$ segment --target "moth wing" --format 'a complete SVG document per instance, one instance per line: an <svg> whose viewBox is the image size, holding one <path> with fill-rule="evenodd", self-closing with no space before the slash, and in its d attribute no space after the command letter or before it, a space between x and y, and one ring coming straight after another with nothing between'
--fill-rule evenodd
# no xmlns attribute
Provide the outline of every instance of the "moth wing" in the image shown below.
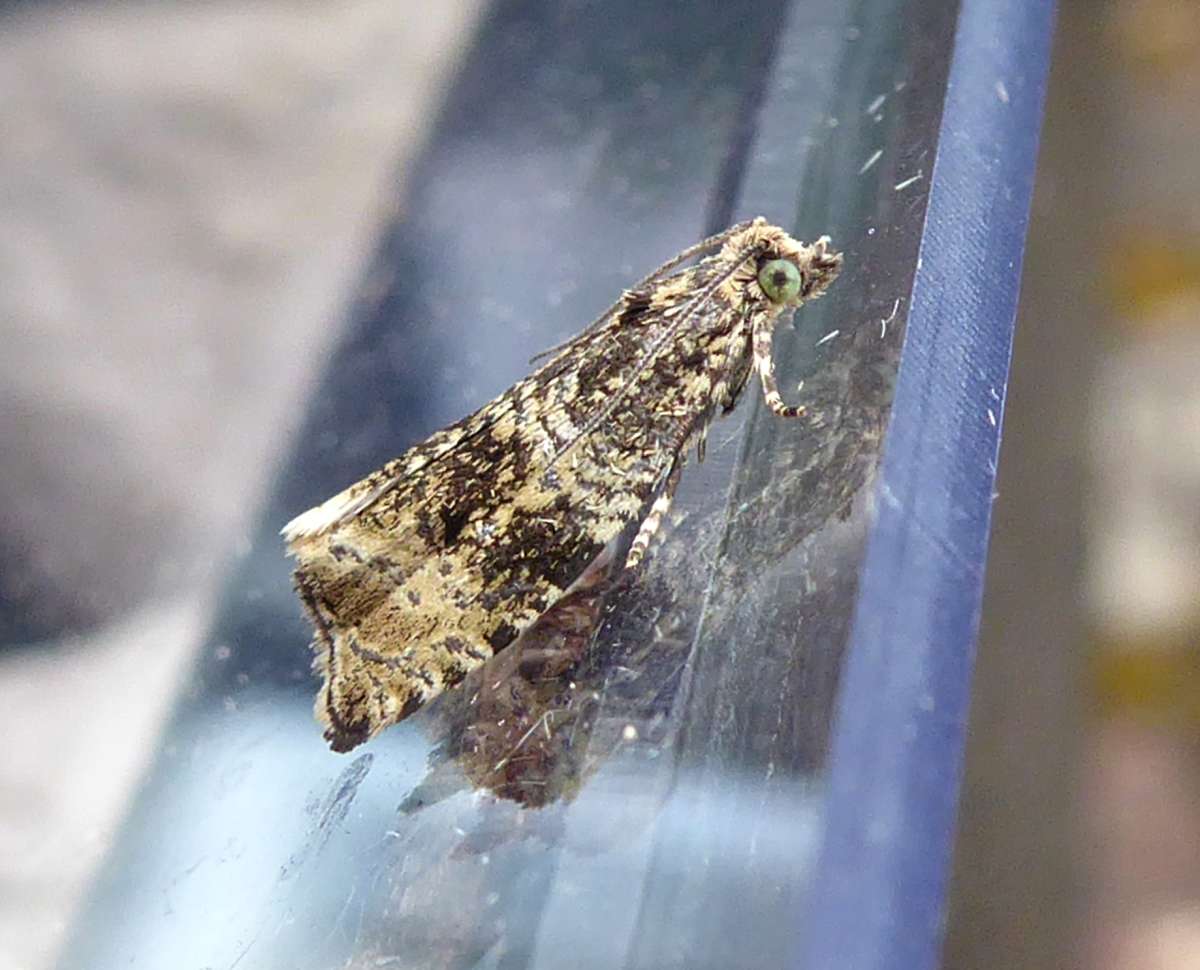
<svg viewBox="0 0 1200 970"><path fill-rule="evenodd" d="M293 518L281 530L290 552L303 548L306 540L317 538L360 514L391 492L405 493L406 485L413 486L442 458L462 447L511 411L511 405L503 397L485 409L442 431L436 433L381 468L318 505Z"/></svg>
<svg viewBox="0 0 1200 970"><path fill-rule="evenodd" d="M285 527L290 552L298 559L294 582L317 627L315 667L324 677L315 710L335 751L348 749L408 715L477 668L514 639L564 593L628 521L641 513L662 472L654 468L623 470L622 484L603 497L594 488L585 518L574 504L591 479L604 476L605 441L581 441L568 461L553 462L567 415L559 408L542 406L536 416L526 413L529 400L556 400L551 378L532 388L536 375L459 424L440 433Z"/></svg>
<svg viewBox="0 0 1200 970"><path fill-rule="evenodd" d="M291 553L298 554L307 540L326 534L369 509L387 495L395 506L408 502L412 492L419 491L428 477L439 473L438 463L473 444L480 436L491 432L494 439L506 441L516 437L519 417L545 388L561 378L564 363L555 359L533 375L519 382L494 401L456 424L436 433L381 468L318 505L293 518L280 530ZM535 438L540 428L528 427L523 430ZM549 453L539 450L533 454L546 457ZM530 444L540 446L543 442L530 440Z"/></svg>

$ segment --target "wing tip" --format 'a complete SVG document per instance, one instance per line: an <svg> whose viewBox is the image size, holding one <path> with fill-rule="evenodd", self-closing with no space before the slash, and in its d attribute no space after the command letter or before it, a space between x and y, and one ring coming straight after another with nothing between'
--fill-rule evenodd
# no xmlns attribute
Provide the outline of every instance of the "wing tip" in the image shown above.
<svg viewBox="0 0 1200 970"><path fill-rule="evenodd" d="M285 524L281 530L281 534L290 546L303 540L317 537L333 529L354 511L355 501L344 493L336 496L298 515Z"/></svg>

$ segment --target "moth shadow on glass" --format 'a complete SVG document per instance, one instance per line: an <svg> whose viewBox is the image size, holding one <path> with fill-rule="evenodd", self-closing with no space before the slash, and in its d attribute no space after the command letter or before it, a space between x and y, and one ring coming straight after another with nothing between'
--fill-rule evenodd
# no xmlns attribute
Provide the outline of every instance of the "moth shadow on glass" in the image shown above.
<svg viewBox="0 0 1200 970"><path fill-rule="evenodd" d="M428 778L403 802L402 809L410 813L462 787L462 776L473 787L528 807L540 807L561 799L571 800L598 766L628 738L628 720L605 715L605 698L622 679L637 678L644 704L672 697L684 662L665 669L661 662L664 643L656 638L654 646L659 662L649 666L629 655L647 648L602 635L606 618L636 596L637 574L617 568L610 560L600 564L547 611L511 645L466 679L459 689L436 699L423 719L434 742Z"/></svg>

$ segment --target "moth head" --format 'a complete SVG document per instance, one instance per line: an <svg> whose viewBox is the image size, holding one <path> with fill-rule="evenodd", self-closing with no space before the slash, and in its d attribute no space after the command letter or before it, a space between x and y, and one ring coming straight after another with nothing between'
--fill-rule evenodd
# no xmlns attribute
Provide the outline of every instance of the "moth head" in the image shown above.
<svg viewBox="0 0 1200 970"><path fill-rule="evenodd" d="M842 254L831 249L828 237L821 237L811 246L798 246L795 251L777 254L767 253L760 261L757 278L760 287L770 302L780 306L794 306L821 296L838 275L842 264Z"/></svg>
<svg viewBox="0 0 1200 970"><path fill-rule="evenodd" d="M821 296L836 279L842 268L843 254L831 248L829 237L823 235L811 246L807 267L802 267L806 279L802 294L802 300L810 300Z"/></svg>

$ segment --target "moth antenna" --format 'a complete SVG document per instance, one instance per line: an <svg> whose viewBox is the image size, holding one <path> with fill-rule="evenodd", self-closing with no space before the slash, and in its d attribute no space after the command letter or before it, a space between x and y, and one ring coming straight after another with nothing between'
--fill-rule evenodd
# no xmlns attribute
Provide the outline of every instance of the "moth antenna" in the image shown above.
<svg viewBox="0 0 1200 970"><path fill-rule="evenodd" d="M754 244L741 252L727 271L710 282L688 307L687 311L655 341L639 359L631 371L634 377L653 362L661 350L679 330L692 323L697 315L704 310L719 288L741 269L745 262L756 255L761 249L761 244ZM591 433L611 415L616 408L628 395L633 383L632 379L627 381L600 411L584 425L576 435L558 449L546 467L547 472L582 439Z"/></svg>
<svg viewBox="0 0 1200 970"><path fill-rule="evenodd" d="M488 431L510 411L498 411L444 451L430 456L424 465L406 468L401 473L385 479L368 492L353 498L348 495L350 488L332 497L321 504L295 517L282 528L281 533L289 544L303 539L314 538L338 528L366 511L401 482L404 477L411 477L425 471L429 467L471 445L475 439Z"/></svg>
<svg viewBox="0 0 1200 970"><path fill-rule="evenodd" d="M748 220L706 238L688 248L663 264L634 285L627 288L626 292L635 291L651 284L695 256L719 247L732 235L750 228L756 220ZM579 333L555 346L539 352L529 359L529 363L534 364L573 345L589 335L622 307L626 298L622 296Z"/></svg>

